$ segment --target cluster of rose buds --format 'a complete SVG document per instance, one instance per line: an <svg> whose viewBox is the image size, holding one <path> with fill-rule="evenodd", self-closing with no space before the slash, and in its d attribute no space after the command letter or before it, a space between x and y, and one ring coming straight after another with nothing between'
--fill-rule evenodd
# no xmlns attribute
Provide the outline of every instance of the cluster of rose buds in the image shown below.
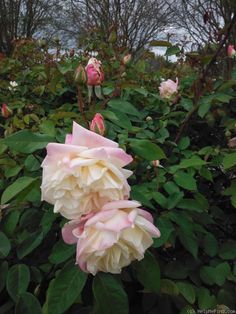
<svg viewBox="0 0 236 314"><path fill-rule="evenodd" d="M70 220L62 229L62 235L65 242L69 244L77 244L76 262L83 271L95 274L99 271L114 273L120 273L122 268L128 265L134 260L141 260L144 256L145 250L153 244L152 237L159 237L161 232L154 226L151 214L140 208L141 204L129 199L131 189L126 179L133 173L123 168L132 161L132 157L119 147L117 143L84 128L74 122L72 134L66 136L65 144L51 143L47 145L47 155L43 162L43 175L41 188L42 192L42 199L54 205L54 212L60 214ZM98 129L101 135L104 131L103 119L97 114L89 127L94 130Z"/></svg>

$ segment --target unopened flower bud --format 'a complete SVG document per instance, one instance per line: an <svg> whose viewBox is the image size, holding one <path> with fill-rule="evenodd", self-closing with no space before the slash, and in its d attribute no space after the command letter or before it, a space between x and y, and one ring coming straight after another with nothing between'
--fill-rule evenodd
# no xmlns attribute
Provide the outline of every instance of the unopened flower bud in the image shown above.
<svg viewBox="0 0 236 314"><path fill-rule="evenodd" d="M3 105L2 103L1 109L1 113L4 118L7 118L12 115L12 110L4 103Z"/></svg>
<svg viewBox="0 0 236 314"><path fill-rule="evenodd" d="M90 130L103 136L105 132L105 127L104 120L103 116L99 113L96 113L90 125Z"/></svg>

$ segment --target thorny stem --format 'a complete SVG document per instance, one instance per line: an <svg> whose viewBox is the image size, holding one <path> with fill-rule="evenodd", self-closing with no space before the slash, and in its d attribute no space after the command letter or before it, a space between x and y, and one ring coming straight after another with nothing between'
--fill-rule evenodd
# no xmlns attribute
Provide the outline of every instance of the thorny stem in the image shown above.
<svg viewBox="0 0 236 314"><path fill-rule="evenodd" d="M236 22L236 15L235 13L228 27L226 34L222 40L217 50L205 69L202 74L198 81L194 84L194 100L193 102L194 106L192 110L188 113L181 126L177 134L174 142L177 143L180 139L192 116L197 110L199 107L199 100L203 93L204 83L205 85L207 75L209 71L214 64L214 63L217 59L217 58L228 38L230 34L230 32L232 28Z"/></svg>

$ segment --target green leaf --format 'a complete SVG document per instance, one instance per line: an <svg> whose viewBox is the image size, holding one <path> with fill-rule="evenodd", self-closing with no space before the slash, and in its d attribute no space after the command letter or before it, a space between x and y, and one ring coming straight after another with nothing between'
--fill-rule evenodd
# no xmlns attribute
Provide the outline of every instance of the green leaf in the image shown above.
<svg viewBox="0 0 236 314"><path fill-rule="evenodd" d="M187 232L181 228L179 236L181 242L186 249L188 251L196 258L197 258L198 250L198 240L195 234L191 232Z"/></svg>
<svg viewBox="0 0 236 314"><path fill-rule="evenodd" d="M26 265L22 264L18 264L13 266L12 266L8 272L6 284L7 290L9 294L14 301L16 301L19 295L27 290L30 280L30 273L29 269Z"/></svg>
<svg viewBox="0 0 236 314"><path fill-rule="evenodd" d="M14 232L18 222L19 221L20 213L18 210L13 210L15 211L9 212L9 214L5 217L3 226L2 228L4 232L7 236L12 236L12 235Z"/></svg>
<svg viewBox="0 0 236 314"><path fill-rule="evenodd" d="M36 231L36 232L29 234L27 238L17 247L17 256L20 260L29 254L36 248L40 245L43 239L43 232L41 231Z"/></svg>
<svg viewBox="0 0 236 314"><path fill-rule="evenodd" d="M4 288L6 283L6 281L8 270L8 265L7 261L4 261L0 266L0 292L1 294L1 292Z"/></svg>
<svg viewBox="0 0 236 314"><path fill-rule="evenodd" d="M5 204L21 192L25 189L33 182L38 178L26 177L19 177L14 183L7 187L5 191L3 193L1 199L1 204Z"/></svg>
<svg viewBox="0 0 236 314"><path fill-rule="evenodd" d="M231 272L229 264L226 262L219 264L215 267L207 266L203 266L200 271L200 276L203 282L204 282L209 285L218 284L216 285L222 286L225 282L226 278L230 275Z"/></svg>
<svg viewBox="0 0 236 314"><path fill-rule="evenodd" d="M48 143L54 141L54 138L46 135L34 133L28 130L22 130L20 131L15 133L9 136L4 139L4 144L5 144L11 149L18 152L25 153L31 153L39 149L45 148Z"/></svg>
<svg viewBox="0 0 236 314"><path fill-rule="evenodd" d="M43 314L61 314L65 313L80 295L87 279L87 275L81 271L80 271L79 267L71 264L65 266L57 275L56 278L51 281L48 288L47 293L46 301L43 307Z"/></svg>
<svg viewBox="0 0 236 314"><path fill-rule="evenodd" d="M171 234L174 230L174 226L173 225L168 219L164 217L160 217L157 222L158 228L159 229L161 233L161 237L159 238L155 238L154 241L153 247L157 248L158 247L162 246L163 244L167 242Z"/></svg>
<svg viewBox="0 0 236 314"><path fill-rule="evenodd" d="M169 56L178 54L180 51L179 47L177 46L173 46L168 48L167 49L165 55L165 56Z"/></svg>
<svg viewBox="0 0 236 314"><path fill-rule="evenodd" d="M180 294L182 294L187 301L191 304L193 304L195 301L196 296L195 294L195 290L192 284L183 282L179 282L178 281L177 286L179 290Z"/></svg>
<svg viewBox="0 0 236 314"><path fill-rule="evenodd" d="M196 180L194 179L192 175L189 174L182 171L178 171L174 176L174 179L177 184L181 187L188 190L197 190Z"/></svg>
<svg viewBox="0 0 236 314"><path fill-rule="evenodd" d="M225 170L229 169L236 165L236 151L235 153L227 154L223 159L223 166Z"/></svg>
<svg viewBox="0 0 236 314"><path fill-rule="evenodd" d="M33 294L26 292L20 295L17 301L15 310L15 314L41 314L42 312L41 306L39 302Z"/></svg>
<svg viewBox="0 0 236 314"><path fill-rule="evenodd" d="M24 163L25 166L28 171L35 171L39 169L40 169L41 165L37 158L36 159L33 155L29 155L26 159Z"/></svg>
<svg viewBox="0 0 236 314"><path fill-rule="evenodd" d="M95 300L95 304L94 313L99 314L128 314L129 312L128 301L128 297L121 284L115 277L110 274L102 273L98 273L95 277L93 281L93 292Z"/></svg>
<svg viewBox="0 0 236 314"><path fill-rule="evenodd" d="M161 279L161 293L167 294L173 296L177 296L179 294L179 290L177 284L176 286L175 282L168 279Z"/></svg>
<svg viewBox="0 0 236 314"><path fill-rule="evenodd" d="M133 115L140 118L141 115L139 111L129 102L125 100L121 99L112 99L108 102L108 106L116 110L121 111L121 112L126 114Z"/></svg>
<svg viewBox="0 0 236 314"><path fill-rule="evenodd" d="M193 167L195 168L206 164L206 161L203 160L199 157L195 155L193 156L189 159L185 159L181 161L178 167L181 169L186 168Z"/></svg>
<svg viewBox="0 0 236 314"><path fill-rule="evenodd" d="M5 258L9 254L11 247L10 241L9 240L6 235L2 232L0 232L0 258Z"/></svg>
<svg viewBox="0 0 236 314"><path fill-rule="evenodd" d="M205 253L209 255L211 257L213 257L217 255L219 249L217 240L213 234L209 233L204 237L204 239L203 244Z"/></svg>
<svg viewBox="0 0 236 314"><path fill-rule="evenodd" d="M136 268L137 273L137 277L140 283L148 290L155 293L159 293L160 287L160 270L159 265L157 261L153 255L149 252L148 251L145 255L144 259L137 263Z"/></svg>
<svg viewBox="0 0 236 314"><path fill-rule="evenodd" d="M200 310L205 310L210 308L216 305L216 300L215 296L211 296L209 290L203 287L201 287L198 291L198 305Z"/></svg>
<svg viewBox="0 0 236 314"><path fill-rule="evenodd" d="M52 252L49 257L49 261L53 264L58 264L63 262L70 258L73 254L75 254L76 247L72 245L68 245L63 242L62 240L59 240L53 248Z"/></svg>
<svg viewBox="0 0 236 314"><path fill-rule="evenodd" d="M189 305L187 305L183 308L182 308L179 314L196 314L196 311Z"/></svg>
<svg viewBox="0 0 236 314"><path fill-rule="evenodd" d="M228 240L227 242L223 243L220 247L219 252L219 256L223 259L229 260L233 259L232 260L236 259L236 241L232 240Z"/></svg>
<svg viewBox="0 0 236 314"><path fill-rule="evenodd" d="M198 111L198 115L202 118L204 117L211 107L211 99L202 99L202 103L201 101Z"/></svg>
<svg viewBox="0 0 236 314"><path fill-rule="evenodd" d="M134 152L134 153L148 161L159 160L165 158L166 158L164 151L158 146L150 141L148 140L142 140L130 139L130 146Z"/></svg>
<svg viewBox="0 0 236 314"><path fill-rule="evenodd" d="M132 129L132 125L130 120L127 115L121 112L113 110L113 111L104 110L103 112L102 110L102 114L104 117L105 118L109 120L120 127L124 129L130 130Z"/></svg>

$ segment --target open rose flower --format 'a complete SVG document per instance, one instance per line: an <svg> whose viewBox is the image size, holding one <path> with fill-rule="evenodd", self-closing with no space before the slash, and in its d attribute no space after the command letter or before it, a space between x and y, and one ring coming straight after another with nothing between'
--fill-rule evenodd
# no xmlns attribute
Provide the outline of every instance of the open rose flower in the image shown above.
<svg viewBox="0 0 236 314"><path fill-rule="evenodd" d="M62 234L64 241L68 244L77 243L77 251L76 262L83 271L91 273L94 275L99 271L114 273L120 273L122 268L128 265L134 260L141 260L144 256L146 249L151 246L153 242L152 237L160 237L160 232L153 224L153 220L151 214L146 211L139 208L140 204L135 201L130 201L125 200L110 202L103 206L102 210L94 215L90 214L84 217L80 220L71 221L63 226Z"/></svg>
<svg viewBox="0 0 236 314"><path fill-rule="evenodd" d="M67 135L65 144L51 143L47 144L47 155L42 164L43 170L43 175L41 188L42 192L42 199L54 205L54 212L59 212L65 217L69 219L78 219L84 214L94 211L100 210L103 205L109 201L125 199L129 198L130 188L127 179L133 172L122 168L132 161L132 157L123 150L114 142L84 128L74 122L72 134Z"/></svg>
<svg viewBox="0 0 236 314"><path fill-rule="evenodd" d="M168 80L161 83L159 88L160 94L160 96L164 99L169 99L174 95L177 93L178 89L178 78L176 78L176 82L173 81L169 79Z"/></svg>

